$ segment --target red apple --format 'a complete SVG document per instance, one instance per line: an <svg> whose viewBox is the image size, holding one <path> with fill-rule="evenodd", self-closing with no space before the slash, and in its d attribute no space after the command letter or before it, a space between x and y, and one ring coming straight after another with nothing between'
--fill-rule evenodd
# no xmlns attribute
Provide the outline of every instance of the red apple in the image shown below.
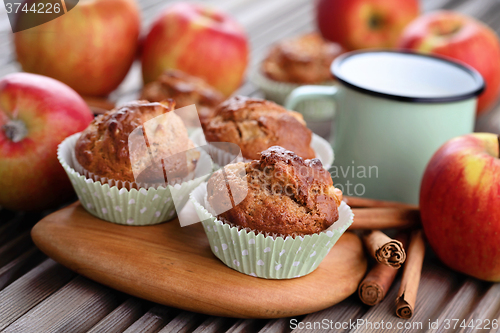
<svg viewBox="0 0 500 333"><path fill-rule="evenodd" d="M496 135L487 133L476 133L452 139L446 143L434 154L425 171L421 185L420 196L420 206L422 222L428 241L441 260L452 269L488 281L500 281L500 170L499 143Z"/></svg>
<svg viewBox="0 0 500 333"><path fill-rule="evenodd" d="M239 24L227 14L218 10L200 5L189 3L177 3L168 7L154 22L143 44L142 57L142 68L144 83L146 84L157 79L166 69L178 69L192 75L200 77L227 96L236 90L242 82L248 62L248 44L245 32Z"/></svg>
<svg viewBox="0 0 500 333"><path fill-rule="evenodd" d="M15 33L14 40L17 57L24 71L49 76L66 83L82 95L100 96L108 94L116 88L125 77L135 57L140 26L140 14L136 3L132 0L88 0L79 2L75 7L65 14L53 20L33 28Z"/></svg>
<svg viewBox="0 0 500 333"><path fill-rule="evenodd" d="M475 19L458 13L446 11L440 11L425 15L417 19L408 26L403 33L399 42L399 48L408 49L423 53L427 53L450 58L463 62L475 68L483 77L486 83L486 90L478 99L477 113L481 114L489 110L497 100L500 92L500 42L495 32L484 24Z"/></svg>
<svg viewBox="0 0 500 333"><path fill-rule="evenodd" d="M19 210L38 210L52 207L70 198L73 191L67 176L58 161L56 155L57 147L67 136L85 129L93 118L92 113L79 95L65 84L50 78L38 75L25 73L16 73L5 76L0 81L0 206L10 209Z"/></svg>
<svg viewBox="0 0 500 333"><path fill-rule="evenodd" d="M369 48L391 48L396 46L400 34L408 23L409 23L419 15L419 5L418 0L318 0L316 7L316 15L318 27L324 38L340 44L347 50L353 50Z"/></svg>

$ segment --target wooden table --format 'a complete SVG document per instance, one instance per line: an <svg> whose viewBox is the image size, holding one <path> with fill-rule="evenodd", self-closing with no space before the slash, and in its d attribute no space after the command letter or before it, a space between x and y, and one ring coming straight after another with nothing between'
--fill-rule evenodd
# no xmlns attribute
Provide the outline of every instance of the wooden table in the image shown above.
<svg viewBox="0 0 500 333"><path fill-rule="evenodd" d="M475 331L470 329L445 330L441 324L439 330L429 330L428 321L462 319L500 319L500 285L481 282L453 272L443 267L431 254L427 255L419 292L415 315L409 322L398 319L394 314L395 306L394 302L399 283L398 279L382 304L372 308L365 306L354 296L339 304L323 311L295 318L286 318L275 320L244 320L207 316L158 305L126 295L77 275L46 257L32 243L29 230L39 219L51 212L37 213L16 213L0 209L0 332L208 332L322 332L321 327L314 329L300 329L301 325L326 320L334 324L360 320L373 323L390 322L393 329L372 329L377 332L392 331L418 332L423 331ZM202 2L217 6L233 14L247 29L251 45L251 62L250 71L254 70L264 55L270 44L286 37L314 30L314 20L312 12L313 0L205 0ZM477 17L500 33L500 0L423 0L422 5L424 12L440 8L456 10ZM0 5L0 76L19 70L12 47L10 29L4 7ZM117 102L135 99L140 88L140 65L135 63L130 73L118 90L110 97ZM170 0L143 0L140 4L143 14L144 26L148 27L154 17ZM489 115L478 120L477 130L500 133L500 112L497 108ZM251 83L245 83L238 93L245 95L258 96L259 92ZM343 328L335 331L365 332L370 330L370 325L356 328ZM403 323L403 329L397 329L398 323Z"/></svg>

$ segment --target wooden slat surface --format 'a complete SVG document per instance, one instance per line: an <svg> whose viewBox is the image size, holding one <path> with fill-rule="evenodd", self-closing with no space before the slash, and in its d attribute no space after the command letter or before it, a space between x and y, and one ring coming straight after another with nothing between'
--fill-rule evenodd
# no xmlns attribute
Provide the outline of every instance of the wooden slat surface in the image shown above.
<svg viewBox="0 0 500 333"><path fill-rule="evenodd" d="M222 332L291 332L290 318L271 320L243 320L207 316L166 307L124 295L112 289L100 285L79 276L49 259L32 246L27 233L31 226L45 214L15 213L0 209L0 332L187 332L205 333ZM374 322L389 321L395 324L399 322L414 324L423 323L422 329L415 328L399 330L403 332L445 332L442 326L437 330L429 330L428 321L451 319L495 319L500 320L500 285L482 282L454 273L442 266L431 253L426 259L417 301L415 316L409 321L403 321L394 315L394 302L401 277L398 277L383 303L371 308L362 304L355 295L337 305L319 312L295 318L297 323L313 323L325 319L341 323L360 319ZM313 14L314 0L201 0L200 2L219 7L230 13L241 22L247 31L251 46L251 60L248 73L255 71L272 43L287 37L314 30L315 26ZM500 33L500 0L421 0L422 11L430 11L440 9L456 10L480 19ZM4 6L0 5L0 76L20 70L11 43L11 36ZM141 88L141 75L140 64L136 62L124 82L109 98L114 102L123 102L136 98ZM143 15L143 27L146 32L157 13L174 0L140 0L139 5ZM476 130L500 133L500 107L477 121ZM237 92L244 95L259 96L260 92L247 80ZM450 331L463 332L493 332L500 333L500 329L476 330L469 328L458 328ZM325 332L322 328L310 329L295 329L293 333L314 332ZM366 332L361 328L352 330L348 328L336 332ZM394 332L398 330L372 330L379 332Z"/></svg>
<svg viewBox="0 0 500 333"><path fill-rule="evenodd" d="M203 321L204 317L196 313L191 312L187 311L182 311L158 332L161 333L184 333L191 332Z"/></svg>
<svg viewBox="0 0 500 333"><path fill-rule="evenodd" d="M500 303L500 284L492 284L489 288L487 292L483 295L478 304L473 309L468 311L467 317L464 316L467 323L470 323L473 319L476 323L479 319L483 323L486 319L493 318L497 318L495 315L499 309ZM470 333L482 331L482 329L469 327L467 328L462 328L457 332L462 333Z"/></svg>
<svg viewBox="0 0 500 333"><path fill-rule="evenodd" d="M362 317L367 308L353 295L348 299L334 307L308 315L302 320L304 323L311 322L320 322L325 318L334 322L341 322L339 323L349 322L349 320L356 320ZM324 331L320 328L308 328L302 329L298 327L291 332L296 333L301 332L314 333ZM349 329L338 328L337 332L347 332Z"/></svg>
<svg viewBox="0 0 500 333"><path fill-rule="evenodd" d="M145 304L146 302L136 298L129 298L117 307L110 313L93 326L88 332L91 333L114 333L123 332L143 315L145 311Z"/></svg>
<svg viewBox="0 0 500 333"><path fill-rule="evenodd" d="M260 333L283 333L288 332L290 324L289 320L291 319L289 318L280 318L282 319L277 319L268 321L264 327L258 332Z"/></svg>
<svg viewBox="0 0 500 333"><path fill-rule="evenodd" d="M4 330L4 332L77 332L87 331L90 328L118 305L116 298L112 294L111 290L82 277L78 276L59 290L36 306Z"/></svg>
<svg viewBox="0 0 500 333"><path fill-rule="evenodd" d="M174 316L177 311L173 309L159 305L156 305L150 309L141 317L130 326L123 332L128 333L151 333L156 332L167 324Z"/></svg>
<svg viewBox="0 0 500 333"><path fill-rule="evenodd" d="M203 321L192 333L208 333L225 332L232 324L236 320L231 318L217 317L211 316Z"/></svg>
<svg viewBox="0 0 500 333"><path fill-rule="evenodd" d="M16 320L21 317L32 308L55 292L70 280L76 274L56 263L52 259L48 259L8 286L0 292L0 304L3 304L0 308L0 331L10 325Z"/></svg>
<svg viewBox="0 0 500 333"><path fill-rule="evenodd" d="M460 319L460 321L468 317L468 314L472 311L482 292L481 289L482 285L471 279L467 279L461 286L458 291L454 294L453 298L449 300L440 313L437 319L441 322L443 322L447 319ZM443 325L436 329L430 329L426 331L429 333L444 333L450 330Z"/></svg>
<svg viewBox="0 0 500 333"><path fill-rule="evenodd" d="M25 274L30 268L39 263L43 260L47 258L43 253L33 246L25 252L20 255L11 261L0 268L0 290L12 282L16 279Z"/></svg>

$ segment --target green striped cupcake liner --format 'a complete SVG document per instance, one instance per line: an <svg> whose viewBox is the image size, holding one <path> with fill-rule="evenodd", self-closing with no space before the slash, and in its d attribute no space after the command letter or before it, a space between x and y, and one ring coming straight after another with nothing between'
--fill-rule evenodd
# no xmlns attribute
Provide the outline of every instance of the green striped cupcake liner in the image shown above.
<svg viewBox="0 0 500 333"><path fill-rule="evenodd" d="M349 206L343 201L339 209L339 219L331 227L320 233L296 237L275 237L231 226L216 218L210 213L211 209L206 200L206 183L202 183L190 194L190 198L201 221L210 244L213 254L229 267L242 273L257 277L269 279L289 279L304 276L314 271L342 235L352 223L354 216Z"/></svg>

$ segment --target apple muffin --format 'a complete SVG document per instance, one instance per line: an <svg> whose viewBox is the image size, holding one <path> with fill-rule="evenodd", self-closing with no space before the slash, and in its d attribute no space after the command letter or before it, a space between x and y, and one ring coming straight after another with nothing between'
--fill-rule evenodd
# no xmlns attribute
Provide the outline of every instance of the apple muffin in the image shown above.
<svg viewBox="0 0 500 333"><path fill-rule="evenodd" d="M195 104L199 115L200 121L203 122L213 117L216 106L220 104L225 98L223 94L207 83L202 79L188 74L179 70L169 69L162 74L157 80L146 85L143 89L141 99L155 102L159 102L168 98L174 99L177 108L181 108L190 105ZM187 119L188 125L196 125L196 121Z"/></svg>
<svg viewBox="0 0 500 333"><path fill-rule="evenodd" d="M95 118L87 128L82 132L75 145L75 155L76 161L84 171L100 179L104 178L115 181L152 184L175 181L184 178L194 171L199 155L188 136L187 130L179 116L172 112L176 103L170 99L161 103L142 101L132 101Z"/></svg>
<svg viewBox="0 0 500 333"><path fill-rule="evenodd" d="M289 111L273 102L261 99L235 96L220 104L216 110L216 115L209 121L203 125L204 132L207 142L230 142L238 145L244 158L253 160L259 158L261 152L272 146L281 146L294 152L299 156L305 158L315 158L315 152L311 147L312 133L307 127L301 114L293 111Z"/></svg>
<svg viewBox="0 0 500 333"><path fill-rule="evenodd" d="M334 187L331 176L322 166L321 162L317 159L304 159L298 156L293 152L278 146L274 146L260 153L260 159L245 163L243 162L228 165L214 173L209 180L207 186L207 200L219 219L233 226L270 235L285 237L289 236L293 237L313 234L321 232L330 227L339 217L339 207L342 201L342 192Z"/></svg>
<svg viewBox="0 0 500 333"><path fill-rule="evenodd" d="M261 70L264 75L273 80L283 82L306 84L310 84L321 83L325 81L332 80L330 69L331 64L335 58L343 52L342 48L337 44L325 40L317 33L310 33L308 34L285 40L274 45L261 65Z"/></svg>

